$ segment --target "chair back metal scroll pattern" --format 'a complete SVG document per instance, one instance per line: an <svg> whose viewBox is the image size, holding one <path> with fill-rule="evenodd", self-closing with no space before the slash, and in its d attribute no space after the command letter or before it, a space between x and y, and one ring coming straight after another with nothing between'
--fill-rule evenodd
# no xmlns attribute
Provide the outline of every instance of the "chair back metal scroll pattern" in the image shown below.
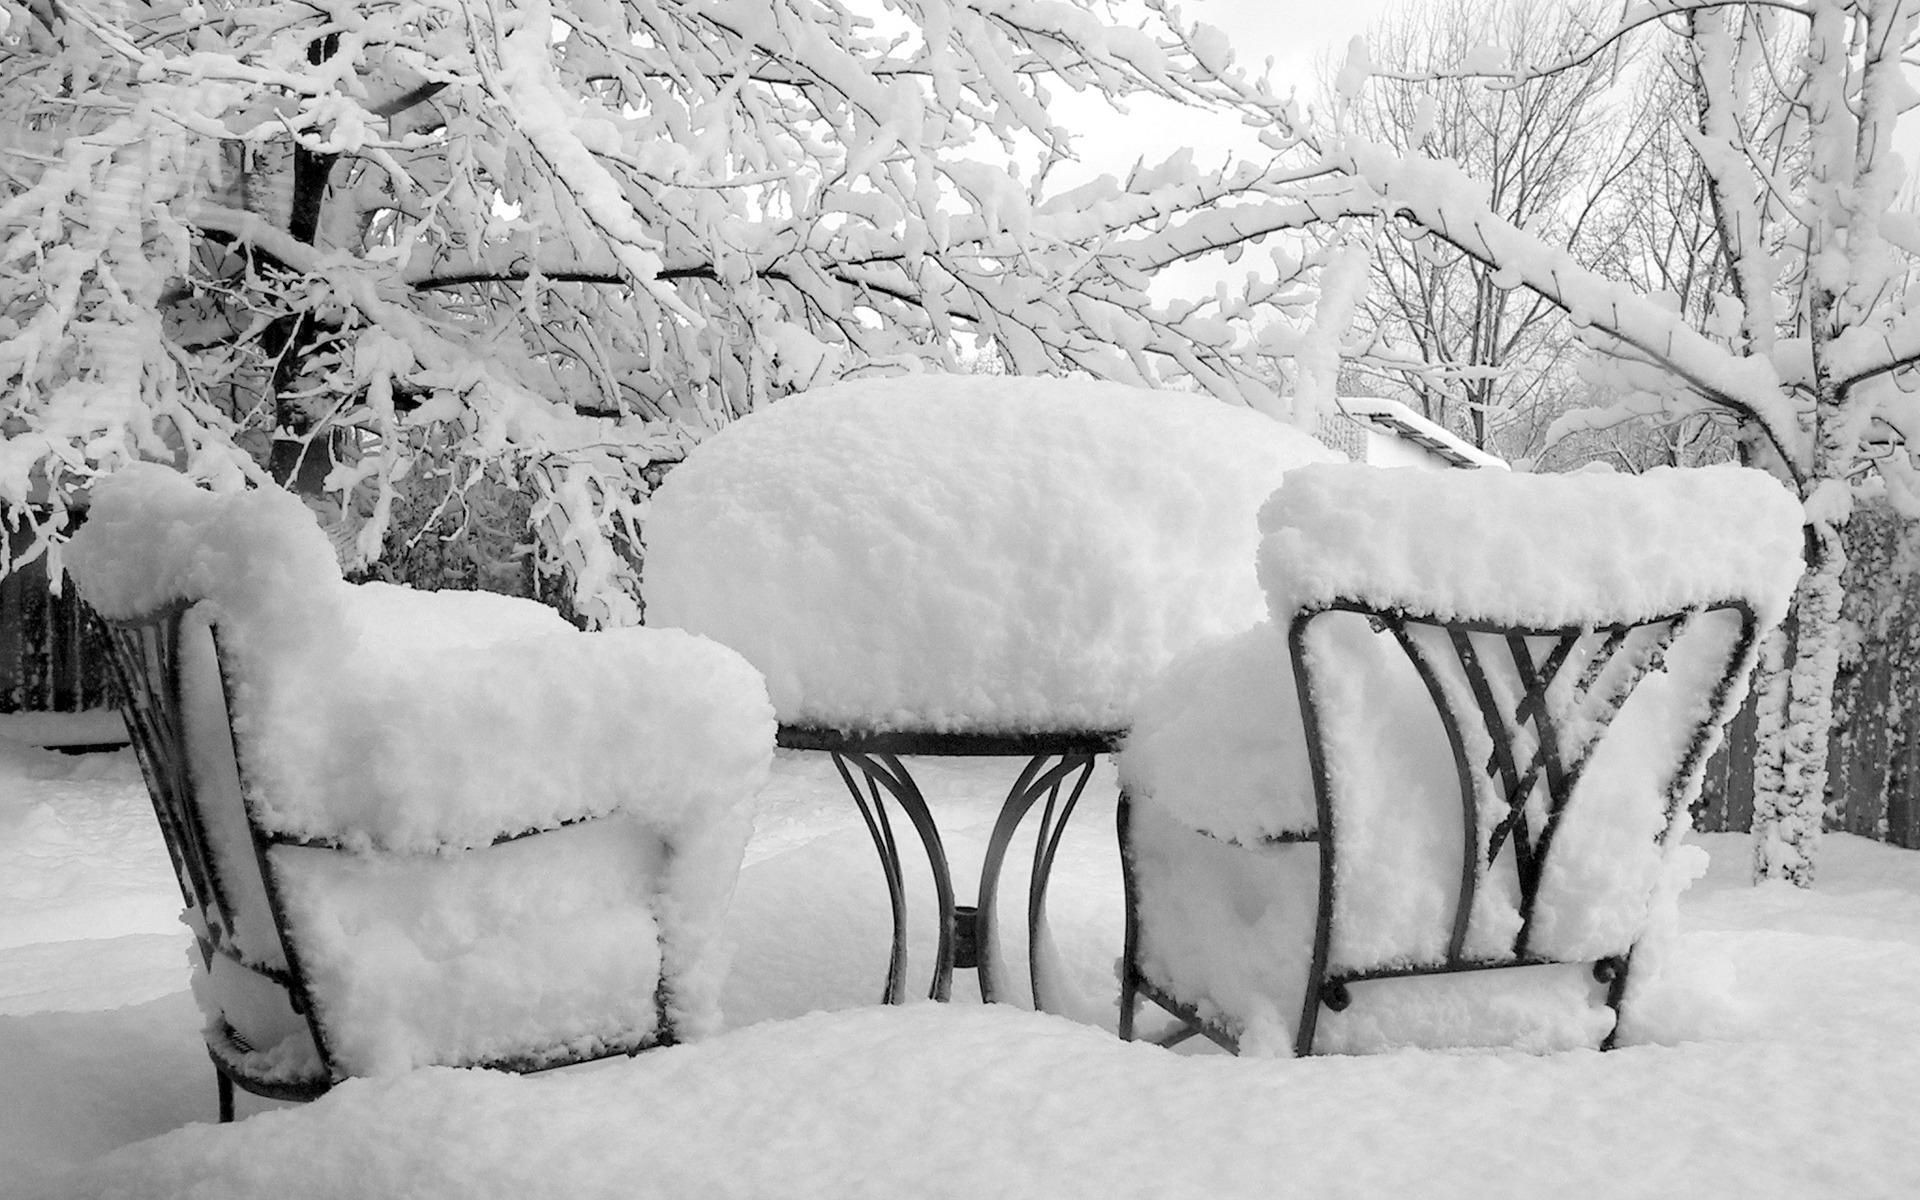
<svg viewBox="0 0 1920 1200"><path fill-rule="evenodd" d="M328 1091L337 1077L328 1031L300 965L297 940L288 937L285 912L270 854L278 846L349 853L337 840L292 837L266 828L256 818L244 760L231 728L232 690L215 627L207 627L220 682L226 748L233 756L253 857L286 966L282 968L249 955L236 943L234 882L225 872L246 868L222 858L211 839L201 801L204 781L196 778L189 751L188 713L183 685L189 601L179 601L140 617L107 621L113 664L121 688L123 713L187 907L200 918L196 939L202 966L211 971L218 956L284 989L293 1012L304 1018L318 1056L318 1068L308 1073L256 1069L251 1063L257 1048L223 1019L206 1030L207 1048L216 1070L220 1121L233 1120L235 1087L275 1100L307 1101ZM519 1072L531 1072L677 1042L669 1001L670 983L662 970L654 997L658 1024L652 1035L636 1045L608 1044L584 1050L562 1047L547 1053L514 1056L463 1064ZM580 822L570 820L494 839L497 846Z"/></svg>
<svg viewBox="0 0 1920 1200"><path fill-rule="evenodd" d="M1723 668L1699 712L1719 714L1756 637L1756 615L1743 601L1726 601L1628 623L1540 628L1441 618L1343 600L1296 614L1288 636L1314 789L1317 829L1268 838L1270 844L1316 842L1319 849L1318 909L1306 991L1296 1029L1295 1053L1312 1054L1321 1010L1344 1011L1352 1002L1352 983L1543 965L1564 961L1539 952L1533 942L1536 902L1567 808L1610 723L1644 681L1667 668L1667 652L1704 614L1729 613L1739 622ZM1447 949L1438 961L1397 963L1361 969L1339 969L1330 962L1338 913L1339 803L1330 776L1307 636L1316 621L1341 612L1364 618L1375 635L1393 639L1417 673L1440 720L1455 768L1463 849ZM1517 884L1518 930L1507 953L1471 952L1476 897L1505 856ZM1135 959L1137 899L1129 890L1129 948L1123 968L1123 1032L1129 1032L1133 993L1144 994L1181 1018L1183 1025L1163 1045L1200 1032L1230 1049L1237 1048L1233 1034L1140 977ZM1685 799L1686 781L1698 775L1716 726L1700 719L1668 779L1659 839L1663 844ZM1600 1048L1612 1048L1634 948L1625 944L1590 964L1616 1019ZM1469 746L1491 747L1483 761L1473 761Z"/></svg>

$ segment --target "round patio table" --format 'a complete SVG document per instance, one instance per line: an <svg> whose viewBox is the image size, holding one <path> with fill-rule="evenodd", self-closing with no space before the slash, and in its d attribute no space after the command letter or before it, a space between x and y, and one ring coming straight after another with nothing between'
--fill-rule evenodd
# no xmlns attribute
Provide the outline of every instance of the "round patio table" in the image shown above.
<svg viewBox="0 0 1920 1200"><path fill-rule="evenodd" d="M734 648L765 675L783 747L830 754L878 849L894 918L886 1000L907 999L902 815L932 866L940 937L929 995L947 998L955 969L977 969L985 1000L1019 999L995 938L1000 876L1014 834L1035 811L1040 823L1028 885L1029 965L1037 969L1046 949L1045 899L1055 851L1099 755L1114 750L1147 681L1187 647L1250 627L1266 615L1253 564L1259 537L1256 513L1289 468L1338 457L1297 429L1215 400L1081 379L916 375L853 381L789 397L743 418L696 446L654 492L646 519L643 595L648 623L679 626ZM1002 756L1025 761L999 809L974 904L959 903L935 812L908 760L921 756ZM1049 1005L1045 981L1036 981L1036 1006Z"/></svg>
<svg viewBox="0 0 1920 1200"><path fill-rule="evenodd" d="M900 849L884 802L890 798L911 823L927 854L934 884L938 938L928 997L949 1000L954 970L976 969L983 1002L1005 1001L1009 995L996 937L1000 875L1012 838L1026 816L1043 798L1028 881L1028 975L1035 1009L1048 1010L1042 959L1047 936L1045 906L1048 882L1060 841L1099 756L1117 749L1123 731L999 734L892 731L856 732L782 725L777 738L782 748L828 752L864 819L882 863L892 913L892 946L883 1003L900 1004L907 998L906 902ZM975 905L957 903L950 864L931 806L901 756L963 756L1025 758L1026 763L1002 802L982 863Z"/></svg>

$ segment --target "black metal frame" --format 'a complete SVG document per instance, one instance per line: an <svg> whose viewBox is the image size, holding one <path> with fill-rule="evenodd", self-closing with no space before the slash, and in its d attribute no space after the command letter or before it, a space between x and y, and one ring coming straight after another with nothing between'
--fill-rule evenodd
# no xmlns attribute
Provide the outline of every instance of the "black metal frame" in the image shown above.
<svg viewBox="0 0 1920 1200"><path fill-rule="evenodd" d="M776 743L783 748L830 753L841 780L860 811L881 861L892 914L892 946L882 1003L904 1004L907 994L906 902L899 847L882 798L889 798L907 815L927 854L934 884L938 939L928 996L941 1002L949 999L955 969L977 970L983 1001L1005 999L996 937L999 883L1007 850L1022 820L1044 798L1028 882L1028 971L1036 1009L1046 1009L1040 961L1046 931L1045 902L1052 866L1067 824L1089 780L1098 755L1112 752L1122 739L1121 731L1071 731L1006 734L836 730L804 726L781 726ZM983 860L977 902L972 907L956 903L949 860L929 804L901 756L1024 757L1028 760L1004 799Z"/></svg>
<svg viewBox="0 0 1920 1200"><path fill-rule="evenodd" d="M210 970L216 954L283 989L293 1012L304 1018L321 1063L318 1072L295 1077L261 1073L249 1064L255 1047L223 1020L205 1030L207 1049L216 1071L220 1121L234 1119L234 1087L274 1100L304 1102L327 1092L340 1077L323 1014L313 1001L295 938L290 937L272 851L283 847L354 853L333 840L293 837L274 831L260 822L241 747L232 727L233 689L216 627L209 625L226 718L227 746L233 756L245 818L276 937L287 964L284 969L246 957L234 941L231 897L208 835L190 759L182 677L182 625L193 602L181 600L134 618L103 621L109 633L110 656L121 690L123 714L186 905L197 914L205 934L196 937L203 968ZM630 1045L604 1045L591 1053L559 1047L550 1052L452 1064L527 1073L674 1044L678 1038L671 1019L669 965L663 936L655 1001L655 1033ZM493 846L581 823L573 820L496 837Z"/></svg>
<svg viewBox="0 0 1920 1200"><path fill-rule="evenodd" d="M1537 893L1564 809L1609 724L1644 678L1664 668L1666 653L1698 617L1732 611L1740 625L1705 711L1720 714L1736 681L1753 666L1758 623L1750 604L1737 600L1720 601L1637 621L1542 627L1440 617L1343 599L1295 613L1289 632L1289 645L1315 796L1317 829L1262 839L1261 847L1315 842L1319 857L1318 908L1308 981L1296 1029L1295 1054L1312 1054L1321 1007L1340 1012L1351 1003L1353 983L1554 964L1560 960L1534 953L1529 944ZM1330 970L1328 957L1336 911L1337 811L1327 768L1306 635L1313 621L1336 612L1366 618L1375 633L1393 636L1424 684L1452 752L1461 807L1462 866L1448 948L1443 960L1352 971ZM1133 1039L1137 999L1146 998L1175 1016L1177 1025L1158 1042L1170 1046L1198 1033L1237 1053L1238 1035L1227 1023L1203 1018L1196 1007L1143 976L1139 956L1140 901L1133 871L1131 798L1122 793L1118 814L1126 908L1126 930L1121 972L1121 1037ZM1508 955L1473 959L1464 953L1483 860L1489 871L1509 848L1519 889L1521 924ZM1695 728L1668 781L1661 843L1678 817L1686 780L1698 774L1717 725L1705 719ZM1634 950L1630 944L1589 964L1616 1018L1600 1049L1613 1047ZM1547 694L1574 661L1585 663L1571 686L1571 706L1599 732L1576 745L1546 702ZM1503 645L1519 698L1510 707L1495 694L1485 650ZM1494 750L1478 774L1468 758L1463 723L1477 716ZM1480 837L1483 786L1505 810L1486 840ZM1544 818L1534 831L1526 810L1544 785ZM1626 671L1600 691L1603 677L1618 658ZM1450 686L1466 691L1470 706L1450 693ZM1548 643L1543 658L1534 652L1539 642ZM1533 746L1522 763L1522 744Z"/></svg>

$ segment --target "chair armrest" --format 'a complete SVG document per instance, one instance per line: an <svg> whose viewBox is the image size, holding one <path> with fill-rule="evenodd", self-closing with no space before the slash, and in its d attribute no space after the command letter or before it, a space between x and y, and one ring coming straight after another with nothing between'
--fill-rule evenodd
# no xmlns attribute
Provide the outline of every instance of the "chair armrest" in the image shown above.
<svg viewBox="0 0 1920 1200"><path fill-rule="evenodd" d="M1284 636L1269 622L1229 638L1204 645L1178 658L1146 691L1118 761L1121 782L1135 802L1155 806L1188 826L1218 838L1244 843L1309 833L1318 828L1315 800L1291 663Z"/></svg>
<svg viewBox="0 0 1920 1200"><path fill-rule="evenodd" d="M254 689L236 688L236 726L261 825L281 837L334 840L353 848L424 852L481 845L521 833L621 811L663 830L703 821L709 809L744 807L758 790L771 761L774 721L760 677L737 653L677 630L627 629L523 638L487 646L353 652L332 668L290 672L283 663Z"/></svg>

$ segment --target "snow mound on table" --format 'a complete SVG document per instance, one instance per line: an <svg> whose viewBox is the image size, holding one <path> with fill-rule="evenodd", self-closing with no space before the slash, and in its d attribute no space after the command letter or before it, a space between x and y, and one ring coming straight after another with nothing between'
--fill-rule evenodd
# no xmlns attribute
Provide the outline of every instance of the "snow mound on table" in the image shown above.
<svg viewBox="0 0 1920 1200"><path fill-rule="evenodd" d="M1542 475L1491 472L1366 471L1328 465L1292 475L1261 511L1260 573L1278 620L1341 596L1447 619L1458 614L1546 627L1580 622L1597 612L1609 619L1652 618L1711 598L1748 600L1766 626L1782 618L1800 572L1803 514L1794 496L1764 472L1729 465L1694 469L1660 468L1638 476L1600 472Z"/></svg>
<svg viewBox="0 0 1920 1200"><path fill-rule="evenodd" d="M655 493L647 520L644 589L649 624L681 626L733 646L765 674L781 722L832 728L997 732L1124 727L1140 686L1181 649L1255 624L1264 610L1253 570L1257 508L1289 468L1339 457L1298 430L1209 399L1092 381L978 376L909 376L846 383L789 398L741 420L695 450Z"/></svg>

